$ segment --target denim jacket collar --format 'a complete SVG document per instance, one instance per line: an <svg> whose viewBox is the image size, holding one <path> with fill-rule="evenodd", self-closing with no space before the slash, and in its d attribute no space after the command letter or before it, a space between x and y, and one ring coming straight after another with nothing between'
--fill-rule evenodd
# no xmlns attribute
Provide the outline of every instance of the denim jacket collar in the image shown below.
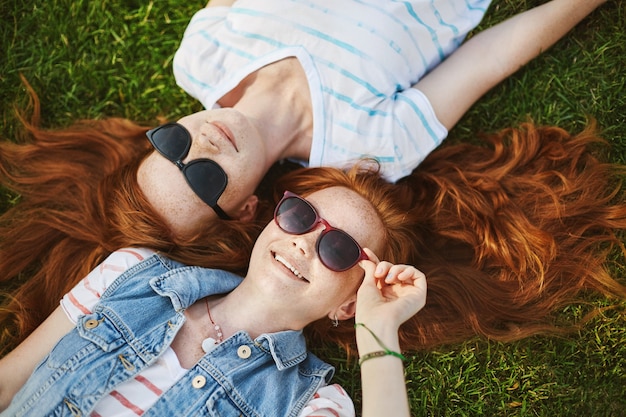
<svg viewBox="0 0 626 417"><path fill-rule="evenodd" d="M169 297L175 310L180 311L186 309L198 300L209 295L229 293L240 284L243 278L227 271L211 269L193 266L184 266L159 255L155 255L160 262L169 270L164 273L149 280L150 284L154 291L160 295Z"/></svg>
<svg viewBox="0 0 626 417"><path fill-rule="evenodd" d="M150 285L158 295L169 297L176 312L186 309L199 299L214 294L222 294L230 292L240 284L243 278L227 271L219 270L208 270L204 268L192 266L184 266L159 255L155 255L168 271L150 280ZM279 371L301 363L307 357L306 341L301 331L287 330L279 332L263 334L257 337L254 343L271 354Z"/></svg>

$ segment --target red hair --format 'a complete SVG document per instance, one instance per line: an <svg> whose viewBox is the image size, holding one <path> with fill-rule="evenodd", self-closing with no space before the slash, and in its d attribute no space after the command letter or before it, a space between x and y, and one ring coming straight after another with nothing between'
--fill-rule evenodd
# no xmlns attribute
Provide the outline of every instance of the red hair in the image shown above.
<svg viewBox="0 0 626 417"><path fill-rule="evenodd" d="M626 298L626 289L606 271L608 255L622 244L613 231L626 228L626 206L619 178L625 167L604 163L594 156L593 149L603 143L593 124L575 136L558 127L538 127L528 122L519 128L506 129L485 139L488 146L464 144L442 146L433 152L411 175L394 186L380 179L376 172L356 169L345 172L328 168L306 169L284 175L276 185L276 198L286 189L304 195L332 185L351 188L373 204L387 230L381 258L394 262L414 264L426 274L429 288L426 307L400 329L403 348L426 349L479 335L496 340L510 341L534 334L556 330L553 312L567 303L576 302L587 290L613 297ZM54 131L40 129L37 98L31 90L35 109L20 144L0 143L0 182L21 197L16 204L0 217L0 278L17 289L8 295L0 312L3 331L0 346L7 350L32 331L57 305L59 298L111 252L124 246L148 246L184 263L245 272L252 245L263 223L215 222L184 241L173 235L150 207L137 186L135 171L150 147L144 135L146 128L122 119L79 122L67 128ZM334 330L326 319L313 324L307 331L350 348L354 334L349 322ZM269 219L271 212L265 205L259 218Z"/></svg>
<svg viewBox="0 0 626 417"><path fill-rule="evenodd" d="M601 162L591 151L605 142L598 137L594 122L576 136L558 127L538 127L528 122L518 128L510 128L484 138L490 146L463 144L442 147L434 152L404 181L416 192L417 219L420 238L415 243L417 257L412 262L428 276L428 294L426 307L402 328L404 346L421 349L464 340L477 334L494 340L510 341L539 333L558 332L568 329L556 326L554 311L567 304L581 301L581 295L590 291L622 299L626 298L626 288L613 278L607 270L608 255L615 249L625 251L614 231L626 228L626 207L619 177L624 174L625 167Z"/></svg>
<svg viewBox="0 0 626 417"><path fill-rule="evenodd" d="M124 119L114 118L103 120L81 121L61 130L46 130L38 128L39 110L36 95L31 91L34 102L32 121L21 120L26 129L19 143L0 142L0 183L20 196L17 203L0 216L0 277L13 292L3 294L6 299L0 309L1 334L0 347L4 350L11 348L25 337L49 315L64 294L112 252L122 247L149 247L187 264L216 267L243 274L246 270L251 249L262 224L218 221L207 225L195 235L182 239L174 235L151 207L141 192L136 179L137 167L151 149L144 132L148 129Z"/></svg>
<svg viewBox="0 0 626 417"><path fill-rule="evenodd" d="M510 341L540 333L566 332L570 326L559 327L553 313L564 305L581 301L581 295L589 291L622 299L626 298L626 288L609 274L606 263L611 250L624 248L614 231L626 228L626 207L619 177L626 167L602 162L591 151L603 143L593 123L576 136L556 127L538 127L528 122L518 128L510 128L484 138L487 146L468 144L448 145L436 150L408 177L393 186L384 182L374 173L330 171L322 168L298 171L279 180L277 192L287 189L303 195L331 186L341 186L354 190L373 204L388 231L383 243L388 250L379 257L392 262L413 264L426 274L428 285L427 306L401 327L400 336L402 348L419 350L461 341L479 335L493 340ZM335 330L327 320L320 320L308 328L313 340L333 340L350 351L354 346L352 323L347 322Z"/></svg>

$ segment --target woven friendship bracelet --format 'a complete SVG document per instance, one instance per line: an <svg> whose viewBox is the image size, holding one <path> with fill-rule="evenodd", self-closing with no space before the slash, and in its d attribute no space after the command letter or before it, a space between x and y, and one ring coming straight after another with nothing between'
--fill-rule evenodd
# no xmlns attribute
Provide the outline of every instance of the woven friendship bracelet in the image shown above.
<svg viewBox="0 0 626 417"><path fill-rule="evenodd" d="M359 359L359 367L366 360L387 355L394 356L404 361L406 359L401 353L390 350L366 325L362 323L355 323L354 327L356 328L360 326L367 330L384 350L372 352L364 355Z"/></svg>
<svg viewBox="0 0 626 417"><path fill-rule="evenodd" d="M382 350L380 351L376 351L363 355L359 360L359 366L362 366L363 362L367 361L367 360L379 357L388 356L394 356L404 360L404 356L396 352L388 350L384 351Z"/></svg>

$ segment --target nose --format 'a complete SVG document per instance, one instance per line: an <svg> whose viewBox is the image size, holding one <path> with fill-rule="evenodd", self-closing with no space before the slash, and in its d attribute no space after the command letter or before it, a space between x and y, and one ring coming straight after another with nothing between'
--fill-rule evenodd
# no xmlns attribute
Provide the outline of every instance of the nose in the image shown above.
<svg viewBox="0 0 626 417"><path fill-rule="evenodd" d="M212 130L210 125L207 121L200 125L198 129L191 132L192 139L190 149L186 159L191 160L209 156L220 151L217 145L212 139L214 138L215 134Z"/></svg>
<svg viewBox="0 0 626 417"><path fill-rule="evenodd" d="M304 256L309 259L314 256L316 256L316 247L317 241L322 233L327 228L324 224L320 222L313 227L310 231L300 235L293 235L292 240L292 245Z"/></svg>

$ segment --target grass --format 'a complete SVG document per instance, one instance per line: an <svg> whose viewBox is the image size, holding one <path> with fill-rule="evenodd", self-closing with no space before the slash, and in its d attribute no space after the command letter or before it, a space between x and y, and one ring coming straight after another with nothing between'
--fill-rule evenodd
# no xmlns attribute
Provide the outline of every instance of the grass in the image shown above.
<svg viewBox="0 0 626 417"><path fill-rule="evenodd" d="M17 124L13 106L24 108L28 98L18 76L22 73L41 97L44 126L63 126L78 118L121 116L147 123L169 120L200 109L200 105L176 87L170 62L190 16L205 2L111 0L106 2L55 0L44 2L23 2L15 0L0 0L0 135L4 138L13 138ZM540 336L509 344L473 340L460 345L443 347L434 352L412 355L406 365L407 381L414 416L625 416L626 411L626 316L622 306L604 312L581 329L564 338ZM611 161L626 163L626 0L616 0L596 11L552 49L500 85L480 100L450 133L450 141L472 140L477 132L497 130L531 118L541 124L557 124L572 130L579 130L590 115L596 119L612 146L608 156ZM337 366L337 381L353 393L358 406L359 374L355 364L346 360L341 352L332 347L320 352ZM486 27L542 1L495 0L481 27ZM560 312L565 318L580 318L586 306L571 306ZM0 211L10 206L17 196L4 192L0 197ZM624 280L623 258L616 257L614 274ZM589 298L592 306L610 305L610 301Z"/></svg>

